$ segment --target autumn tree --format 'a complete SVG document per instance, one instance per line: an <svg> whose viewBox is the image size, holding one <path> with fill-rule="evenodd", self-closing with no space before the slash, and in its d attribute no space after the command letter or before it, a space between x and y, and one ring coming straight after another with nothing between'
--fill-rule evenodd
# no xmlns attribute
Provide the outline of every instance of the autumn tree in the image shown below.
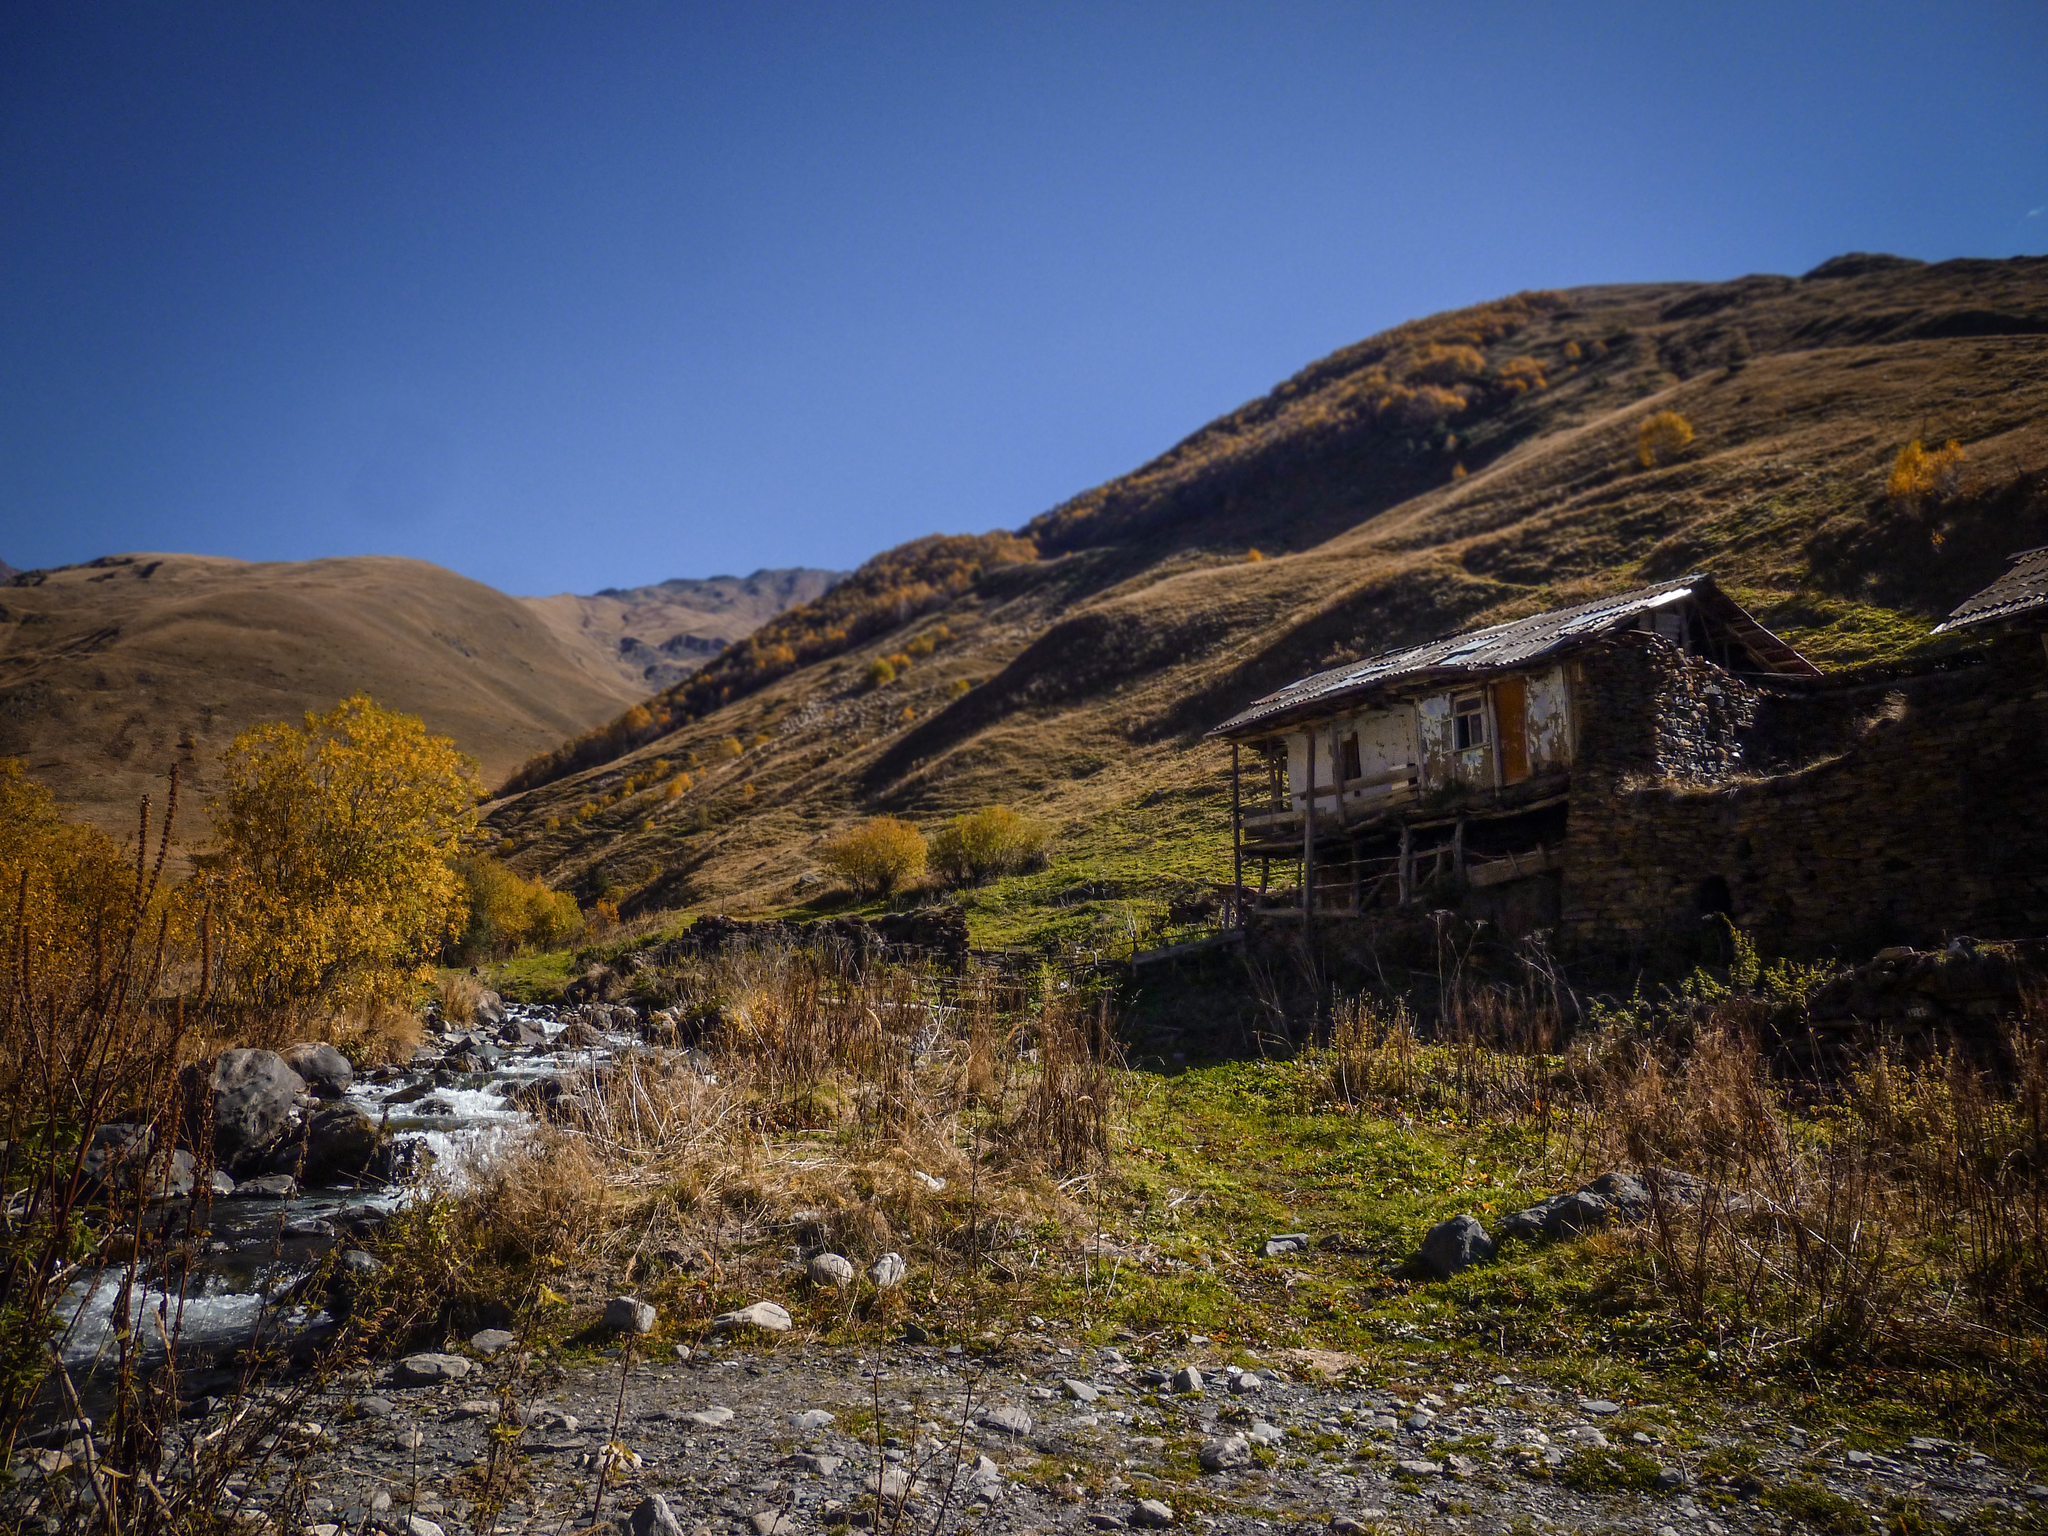
<svg viewBox="0 0 2048 1536"><path fill-rule="evenodd" d="M458 858L453 866L462 883L466 915L461 932L451 945L447 958L459 964L500 957L522 947L548 949L563 943L582 928L582 917L573 895L552 889L539 880L528 880L495 858L482 854Z"/></svg>
<svg viewBox="0 0 2048 1536"><path fill-rule="evenodd" d="M366 696L356 694L322 717L308 712L301 727L279 722L243 731L223 755L224 783L209 801L214 843L198 860L192 898L209 904L222 939L222 977L241 1006L261 1014L398 996L462 929L468 911L464 885L450 861L474 826L480 789L475 763L448 739L429 735L420 718L381 709Z"/></svg>
<svg viewBox="0 0 2048 1536"><path fill-rule="evenodd" d="M1966 453L1953 438L1942 448L1933 452L1926 451L1917 437L1905 445L1898 453L1887 481L1886 496L1896 505L1912 507L1929 500L1945 500L1961 490Z"/></svg>
<svg viewBox="0 0 2048 1536"><path fill-rule="evenodd" d="M860 896L886 896L919 877L925 870L928 854L927 843L915 827L893 816L877 816L841 833L820 846L818 860L842 878Z"/></svg>
<svg viewBox="0 0 2048 1536"><path fill-rule="evenodd" d="M997 875L1021 872L1042 863L1051 837L1048 827L1005 806L996 805L956 817L932 839L930 854L932 864L941 877L951 884L979 883Z"/></svg>
<svg viewBox="0 0 2048 1536"><path fill-rule="evenodd" d="M1675 411L1663 410L1645 419L1638 429L1638 462L1646 469L1674 461L1693 441L1694 429L1687 419Z"/></svg>

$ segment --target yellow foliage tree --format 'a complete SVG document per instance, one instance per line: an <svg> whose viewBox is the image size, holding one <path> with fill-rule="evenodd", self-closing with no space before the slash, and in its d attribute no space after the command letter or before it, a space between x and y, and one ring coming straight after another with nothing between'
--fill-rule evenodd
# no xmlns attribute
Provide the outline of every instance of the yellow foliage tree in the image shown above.
<svg viewBox="0 0 2048 1536"><path fill-rule="evenodd" d="M1640 464L1645 469L1671 462L1690 445L1694 437L1694 429L1686 418L1674 411L1663 410L1645 419L1639 427L1637 456Z"/></svg>
<svg viewBox="0 0 2048 1536"><path fill-rule="evenodd" d="M11 967L24 957L36 973L80 959L91 933L117 930L137 898L136 866L113 840L97 830L66 820L49 789L28 775L20 759L0 758L0 950ZM17 925L26 921L27 934Z"/></svg>
<svg viewBox="0 0 2048 1536"><path fill-rule="evenodd" d="M828 840L819 850L818 860L848 883L858 895L887 895L923 874L928 856L927 843L915 827L893 816L877 816Z"/></svg>
<svg viewBox="0 0 2048 1536"><path fill-rule="evenodd" d="M461 880L467 913L460 936L452 944L447 958L458 964L505 956L522 947L550 949L564 942L581 928L581 914L572 895L522 877L495 858L483 855L456 859L454 867Z"/></svg>
<svg viewBox="0 0 2048 1536"><path fill-rule="evenodd" d="M214 835L188 891L210 905L222 937L222 975L237 1003L260 1014L303 1006L334 1007L402 994L428 962L460 933L467 909L463 882L449 862L475 825L480 786L475 763L445 738L430 736L419 718L385 710L356 694L323 717L308 713L301 728L280 722L243 731L223 755L224 784L208 802Z"/></svg>
<svg viewBox="0 0 2048 1536"><path fill-rule="evenodd" d="M935 870L950 884L978 883L996 875L1019 872L1042 863L1050 840L1050 829L1008 807L997 805L956 817L932 839L930 855Z"/></svg>
<svg viewBox="0 0 2048 1536"><path fill-rule="evenodd" d="M1930 499L1942 501L1961 490L1966 453L1953 438L1942 448L1932 453L1927 452L1917 437L1899 451L1887 482L1886 496L1895 503L1907 505Z"/></svg>
<svg viewBox="0 0 2048 1536"><path fill-rule="evenodd" d="M897 669L888 659L878 657L871 662L865 672L865 680L870 688L881 688L893 682L897 675Z"/></svg>

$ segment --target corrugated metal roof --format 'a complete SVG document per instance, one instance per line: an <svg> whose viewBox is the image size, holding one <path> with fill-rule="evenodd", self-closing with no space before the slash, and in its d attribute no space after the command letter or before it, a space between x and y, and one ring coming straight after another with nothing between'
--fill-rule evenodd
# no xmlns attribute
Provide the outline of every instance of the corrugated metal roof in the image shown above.
<svg viewBox="0 0 2048 1536"><path fill-rule="evenodd" d="M2048 546L2013 554L2011 568L2001 579L1962 602L1933 633L1938 634L2010 618L2035 610L2048 614Z"/></svg>
<svg viewBox="0 0 2048 1536"><path fill-rule="evenodd" d="M1768 670L1817 677L1819 671L1720 592L1710 576L1697 573L1664 583L1383 654L1313 675L1272 693L1207 733L1212 736L1237 734L1297 713L1316 713L1315 708L1403 681L1476 675L1533 664L1565 652L1592 636L1627 626L1643 613L1690 596L1708 605Z"/></svg>

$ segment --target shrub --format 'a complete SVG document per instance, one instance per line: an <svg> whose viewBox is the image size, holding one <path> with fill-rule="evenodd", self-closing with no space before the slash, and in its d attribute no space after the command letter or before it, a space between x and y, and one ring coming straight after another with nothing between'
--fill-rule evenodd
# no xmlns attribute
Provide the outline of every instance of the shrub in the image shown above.
<svg viewBox="0 0 2048 1536"><path fill-rule="evenodd" d="M970 681L964 678L956 678L949 686L948 691L949 697L956 699L963 696L971 691L972 685Z"/></svg>
<svg viewBox="0 0 2048 1536"><path fill-rule="evenodd" d="M1260 563L1266 558L1258 548L1254 547L1248 550L1245 559L1246 563Z"/></svg>
<svg viewBox="0 0 2048 1536"><path fill-rule="evenodd" d="M1548 387L1540 362L1536 358L1524 355L1513 358L1502 364L1499 370L1499 380L1503 388L1518 394L1531 390L1540 390Z"/></svg>
<svg viewBox="0 0 2048 1536"><path fill-rule="evenodd" d="M1666 410L1657 413L1644 420L1639 427L1637 455L1640 465L1646 469L1672 461L1690 445L1694 437L1694 429L1687 419L1674 411Z"/></svg>
<svg viewBox="0 0 2048 1536"><path fill-rule="evenodd" d="M978 883L997 875L1022 871L1043 863L1050 839L1049 828L1007 807L996 805L954 818L932 842L931 855L934 866L949 884Z"/></svg>
<svg viewBox="0 0 2048 1536"><path fill-rule="evenodd" d="M896 679L897 669L888 659L879 657L871 661L865 672L866 684L872 689L878 689L891 683Z"/></svg>
<svg viewBox="0 0 2048 1536"><path fill-rule="evenodd" d="M209 802L215 837L188 889L222 928L225 976L236 1002L261 1014L303 1002L339 1007L369 997L396 997L409 989L414 973L460 933L468 909L464 886L449 860L474 827L480 789L473 762L447 739L430 736L419 718L380 709L368 697L356 694L322 717L308 713L301 728L278 722L243 731L223 756L224 786Z"/></svg>
<svg viewBox="0 0 2048 1536"><path fill-rule="evenodd" d="M581 924L574 897L522 876L488 855L458 859L454 865L462 880L468 905L468 919L446 957L451 963L471 963L482 959L503 957L522 947L550 948L568 938Z"/></svg>
<svg viewBox="0 0 2048 1536"><path fill-rule="evenodd" d="M671 802L677 800L690 789L692 781L688 773L682 773L670 780L664 790L664 800Z"/></svg>
<svg viewBox="0 0 2048 1536"><path fill-rule="evenodd" d="M1913 505L1925 500L1945 500L1962 489L1962 474L1966 453L1953 438L1942 448L1932 453L1926 451L1917 437L1902 448L1896 458L1886 486L1886 496L1896 504Z"/></svg>
<svg viewBox="0 0 2048 1536"><path fill-rule="evenodd" d="M735 736L728 736L720 741L716 750L719 757L726 759L736 759L742 756L745 749Z"/></svg>
<svg viewBox="0 0 2048 1536"><path fill-rule="evenodd" d="M915 827L892 816L877 816L828 840L819 850L819 861L848 883L860 895L887 895L923 874L928 856L927 843Z"/></svg>
<svg viewBox="0 0 2048 1536"><path fill-rule="evenodd" d="M914 659L929 657L936 650L937 642L932 633L925 633L913 638L905 647L906 654Z"/></svg>

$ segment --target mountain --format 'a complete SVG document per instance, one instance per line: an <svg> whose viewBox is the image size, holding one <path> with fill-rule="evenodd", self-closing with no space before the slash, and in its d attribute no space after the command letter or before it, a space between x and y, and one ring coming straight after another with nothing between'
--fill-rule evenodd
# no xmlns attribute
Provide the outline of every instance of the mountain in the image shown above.
<svg viewBox="0 0 2048 1536"><path fill-rule="evenodd" d="M681 578L629 589L605 589L591 596L563 595L522 599L574 648L598 651L610 661L620 678L647 695L666 689L782 611L820 597L845 573L809 568L759 570L746 577Z"/></svg>
<svg viewBox="0 0 2048 1536"><path fill-rule="evenodd" d="M203 789L220 750L247 725L325 709L355 690L421 717L478 759L490 783L539 750L613 716L653 691L636 670L620 667L618 639L629 631L628 613L649 613L711 644L742 636L787 593L814 590L817 574L763 572L752 578L683 583L593 598L521 599L422 561L377 556L269 564L179 554L127 554L56 569L16 573L0 586L0 755L17 756L87 819L119 833L132 827L138 797L161 793L160 776L178 764L188 785ZM187 795L179 819L188 836L202 831L197 795ZM588 625L563 624L576 602L595 605Z"/></svg>
<svg viewBox="0 0 2048 1536"><path fill-rule="evenodd" d="M1103 888L1151 898L1227 871L1227 753L1200 733L1253 698L1325 664L1701 568L1825 667L1876 665L1934 653L1926 631L1957 600L2003 571L2007 551L2048 542L2048 258L1922 263L1857 254L1804 274L1531 292L1406 324L1328 356L1120 479L1080 494L1016 532L945 554L946 579L926 580L933 540L886 553L816 602L790 610L646 707L526 765L490 816L518 868L636 904L774 909L817 889L811 854L822 835L858 816L887 810L923 823L997 801L1029 810L1058 828L1055 870L1021 894L1055 927L1058 906ZM1902 444L1960 442L1964 472L1938 495L1894 499L1886 483ZM1663 411L1687 420L1691 444L1646 466L1638 452L1644 422ZM970 902L986 934L1015 931L996 897ZM892 657L896 679L875 687L873 664ZM655 791L687 770L688 792Z"/></svg>

